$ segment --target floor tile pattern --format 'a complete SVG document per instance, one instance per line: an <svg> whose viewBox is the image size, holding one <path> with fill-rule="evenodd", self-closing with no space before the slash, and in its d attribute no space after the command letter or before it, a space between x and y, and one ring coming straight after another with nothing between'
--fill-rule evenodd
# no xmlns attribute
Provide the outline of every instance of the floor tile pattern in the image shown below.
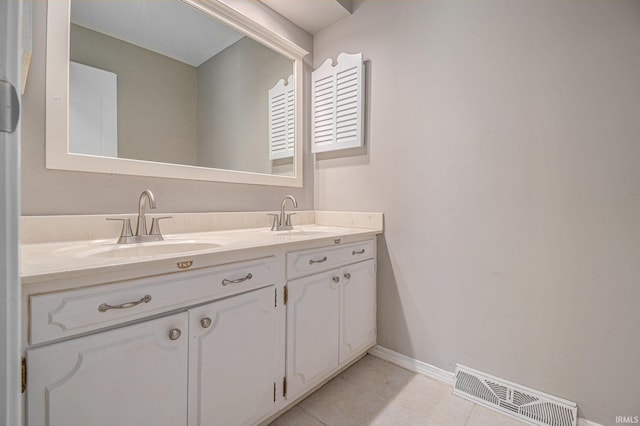
<svg viewBox="0 0 640 426"><path fill-rule="evenodd" d="M366 425L385 426L521 426L525 424L512 418L493 411L452 394L451 386L419 374L414 373L377 358L367 355L348 369L274 421L270 426L362 426Z"/></svg>

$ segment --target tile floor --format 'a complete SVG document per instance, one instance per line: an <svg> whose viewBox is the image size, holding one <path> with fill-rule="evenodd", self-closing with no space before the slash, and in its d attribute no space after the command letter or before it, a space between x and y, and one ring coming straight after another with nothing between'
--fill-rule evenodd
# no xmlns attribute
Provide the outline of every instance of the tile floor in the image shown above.
<svg viewBox="0 0 640 426"><path fill-rule="evenodd" d="M451 386L419 374L414 373L377 358L367 355L272 423L271 426L332 426L363 425L408 426L419 425L442 426L521 426L525 424L480 406L452 394Z"/></svg>

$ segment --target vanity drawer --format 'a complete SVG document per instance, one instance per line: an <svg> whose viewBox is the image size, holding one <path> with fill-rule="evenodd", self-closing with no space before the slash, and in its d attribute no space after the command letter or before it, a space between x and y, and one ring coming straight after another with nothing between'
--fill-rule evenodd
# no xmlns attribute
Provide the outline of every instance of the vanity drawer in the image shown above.
<svg viewBox="0 0 640 426"><path fill-rule="evenodd" d="M186 272L115 283L80 289L31 296L29 300L30 305L29 318L30 344L34 345L75 335L162 313L200 303L206 302L274 284L276 280L276 264L274 256L250 261L246 261Z"/></svg>
<svg viewBox="0 0 640 426"><path fill-rule="evenodd" d="M363 260L374 258L374 240L368 240L362 242L346 244L342 246L335 246L291 252L287 254L287 278L290 279L318 272Z"/></svg>

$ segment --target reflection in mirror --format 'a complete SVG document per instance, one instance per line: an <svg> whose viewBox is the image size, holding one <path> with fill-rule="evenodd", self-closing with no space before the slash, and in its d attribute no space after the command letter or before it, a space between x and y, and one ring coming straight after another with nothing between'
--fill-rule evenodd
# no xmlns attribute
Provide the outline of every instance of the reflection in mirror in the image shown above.
<svg viewBox="0 0 640 426"><path fill-rule="evenodd" d="M294 61L274 51L179 0L135 0L119 1L73 0L71 4L69 90L69 152L74 153L288 176L294 176L294 100L293 81Z"/></svg>

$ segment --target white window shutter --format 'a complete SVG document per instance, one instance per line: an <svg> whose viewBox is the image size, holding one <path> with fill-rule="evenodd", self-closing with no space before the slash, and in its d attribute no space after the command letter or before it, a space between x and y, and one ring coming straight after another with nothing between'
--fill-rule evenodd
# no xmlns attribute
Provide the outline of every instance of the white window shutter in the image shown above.
<svg viewBox="0 0 640 426"><path fill-rule="evenodd" d="M290 75L286 83L282 78L268 93L269 105L269 159L272 160L293 157L294 153L295 131L295 97L293 79L293 75Z"/></svg>
<svg viewBox="0 0 640 426"><path fill-rule="evenodd" d="M362 53L354 54L340 53L337 59L337 63L334 67L331 59L327 59L318 69L312 72L312 152L316 153L364 146L363 127L364 93L364 67L362 59Z"/></svg>

